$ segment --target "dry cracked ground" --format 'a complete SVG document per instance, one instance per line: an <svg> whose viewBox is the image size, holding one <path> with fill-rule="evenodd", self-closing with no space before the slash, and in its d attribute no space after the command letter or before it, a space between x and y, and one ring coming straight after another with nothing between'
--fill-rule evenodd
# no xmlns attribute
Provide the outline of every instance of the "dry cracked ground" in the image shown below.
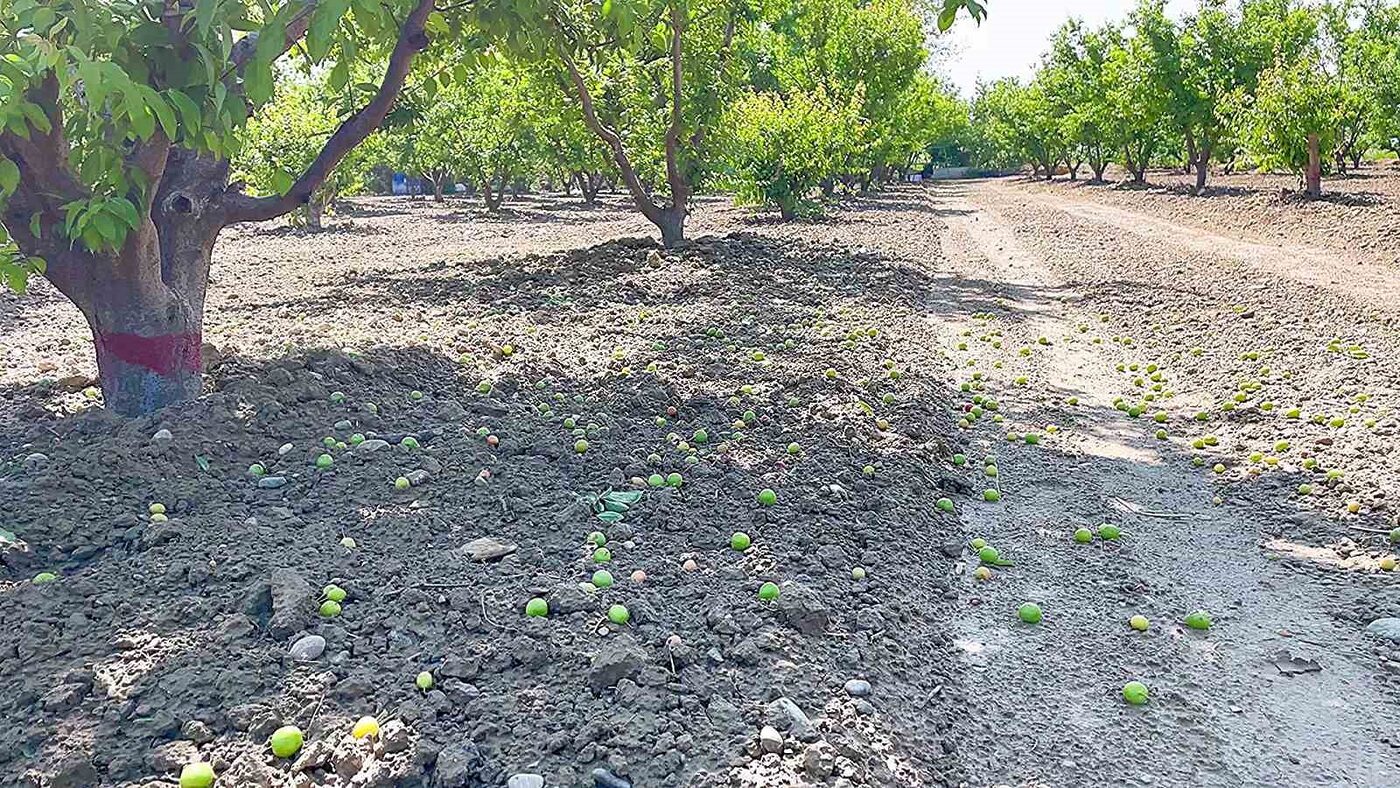
<svg viewBox="0 0 1400 788"><path fill-rule="evenodd" d="M1282 178L1230 175L1203 198L1185 195L1182 176L1156 172L1148 188L1007 179L904 187L839 203L822 221L785 225L710 200L693 217L695 244L664 252L618 199L587 209L564 197L525 197L491 218L470 204L358 199L320 236L274 227L234 228L217 248L208 324L210 394L197 403L129 423L106 418L90 385L92 349L79 317L46 288L0 301L0 462L0 786L173 785L186 763L209 762L224 786L453 786L1394 785L1400 782L1400 595L1391 566L1397 454L1400 174L1379 168L1327 183L1336 198L1298 202ZM274 757L267 739L281 725L298 725L307 742L294 757ZM338 616L319 615L325 585L346 591ZM1147 686L1145 705L1124 702L1128 681ZM377 719L377 736L350 735L363 716ZM546 600L548 617L525 616L531 598ZM1038 624L1017 616L1025 602L1040 606Z"/></svg>

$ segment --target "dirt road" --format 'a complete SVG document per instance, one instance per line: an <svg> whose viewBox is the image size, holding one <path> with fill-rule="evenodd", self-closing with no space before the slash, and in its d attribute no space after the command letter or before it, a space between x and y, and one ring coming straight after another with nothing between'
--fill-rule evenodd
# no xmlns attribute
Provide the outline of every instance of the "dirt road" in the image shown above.
<svg viewBox="0 0 1400 788"><path fill-rule="evenodd" d="M940 318L959 384L990 363L1007 432L1042 434L1038 447L1004 439L1003 431L974 427L972 458L995 454L1002 505L972 508L964 517L968 538L984 537L1015 564L984 584L968 580L959 643L970 667L962 756L974 784L1057 785L1394 785L1400 779L1395 692L1377 679L1379 661L1361 631L1365 611L1394 614L1395 584L1365 564L1321 567L1301 556L1326 556L1346 526L1323 521L1328 509L1294 503L1271 470L1254 479L1239 475L1239 452L1249 443L1286 435L1301 448L1315 436L1270 413L1246 407L1199 424L1191 414L1228 394L1239 355L1274 342L1256 333L1251 345L1220 323L1243 322L1234 306L1247 303L1252 326L1305 325L1311 334L1347 336L1362 331L1393 348L1394 334L1354 317L1369 308L1395 313L1394 270L1303 246L1279 247L1187 227L1127 210L1030 192L1009 181L935 186L929 198L948 226L940 241L949 268L997 295L985 321L953 313ZM1316 386L1318 351L1301 336L1265 355L1274 377L1262 389L1281 402L1324 403L1329 393ZM1136 399L1148 363L1158 363L1173 397L1157 399L1140 419L1114 408L1117 397ZM1192 465L1190 440L1214 433L1226 473ZM1072 531L1106 522L1123 527L1121 540L1076 544ZM1131 679L1148 685L1152 701L1141 709L1124 704L1118 692ZM1041 604L1045 620L1035 627L1016 621L1016 607L1027 600ZM1215 626L1203 634L1183 627L1185 616L1198 608L1212 613ZM1352 381L1375 393L1369 403L1392 396L1388 379L1375 375ZM1316 547L1285 556L1292 530L1307 533ZM1324 436L1337 439L1302 449L1325 456L1354 436ZM1146 633L1128 627L1134 613L1151 620Z"/></svg>

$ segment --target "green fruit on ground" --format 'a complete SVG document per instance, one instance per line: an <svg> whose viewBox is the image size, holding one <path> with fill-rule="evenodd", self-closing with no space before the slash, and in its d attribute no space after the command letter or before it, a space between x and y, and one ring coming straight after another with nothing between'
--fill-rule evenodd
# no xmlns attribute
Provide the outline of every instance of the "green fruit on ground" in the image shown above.
<svg viewBox="0 0 1400 788"><path fill-rule="evenodd" d="M186 763L182 768L179 780L179 788L211 788L215 780L215 773L211 764L206 762Z"/></svg>
<svg viewBox="0 0 1400 788"><path fill-rule="evenodd" d="M967 457L961 453L953 455L952 460L953 464L958 466L962 466L966 465L967 461Z"/></svg>
<svg viewBox="0 0 1400 788"><path fill-rule="evenodd" d="M270 748L275 756L281 758L289 758L296 754L302 747L304 740L303 732L296 726L289 725L278 728L272 735L270 741Z"/></svg>
<svg viewBox="0 0 1400 788"><path fill-rule="evenodd" d="M576 441L574 448L576 452L581 454L586 452L589 448L589 444L585 439L580 439Z"/></svg>
<svg viewBox="0 0 1400 788"><path fill-rule="evenodd" d="M1000 560L999 552L996 548L989 545L985 545L978 549L978 556L980 561L986 564L997 564Z"/></svg>
<svg viewBox="0 0 1400 788"><path fill-rule="evenodd" d="M347 592L342 588L337 585L332 584L326 586L323 590L323 595L326 599L337 602L343 602L347 596Z"/></svg>
<svg viewBox="0 0 1400 788"><path fill-rule="evenodd" d="M411 484L409 479L401 476L396 479L394 485L397 490L406 490L410 488Z"/></svg>
<svg viewBox="0 0 1400 788"><path fill-rule="evenodd" d="M624 606L620 604L610 606L607 615L608 619L613 623L619 625L626 625L630 620L630 611Z"/></svg>
<svg viewBox="0 0 1400 788"><path fill-rule="evenodd" d="M419 441L413 436L405 436L400 440L400 445L407 449L414 450L420 447Z"/></svg>
<svg viewBox="0 0 1400 788"><path fill-rule="evenodd" d="M1122 695L1125 701L1133 705L1143 705L1148 702L1149 696L1147 687L1142 683L1138 681L1130 681L1122 688Z"/></svg>
<svg viewBox="0 0 1400 788"><path fill-rule="evenodd" d="M776 494L772 489L764 488L757 496L758 503L764 506L770 506L776 504Z"/></svg>
<svg viewBox="0 0 1400 788"><path fill-rule="evenodd" d="M525 612L528 617L546 617L549 612L548 604L543 598L535 597L528 601L525 607Z"/></svg>
<svg viewBox="0 0 1400 788"><path fill-rule="evenodd" d="M870 477L874 477L876 470L873 465L865 465L862 470L863 475Z"/></svg>
<svg viewBox="0 0 1400 788"><path fill-rule="evenodd" d="M1168 420L1168 414L1164 412L1160 411L1154 414L1153 418L1155 422L1160 423L1166 423Z"/></svg>
<svg viewBox="0 0 1400 788"><path fill-rule="evenodd" d="M1032 445L1038 444L1040 440L1040 435L1036 433L1027 433L1024 437L1025 443Z"/></svg>
<svg viewBox="0 0 1400 788"><path fill-rule="evenodd" d="M984 469L984 473L986 477L992 478L996 478L999 474L998 468L994 465L987 465Z"/></svg>
<svg viewBox="0 0 1400 788"><path fill-rule="evenodd" d="M864 580L867 575L867 571L862 567L854 567L851 571L851 576L853 580L858 581Z"/></svg>
<svg viewBox="0 0 1400 788"><path fill-rule="evenodd" d="M771 582L764 582L760 588L758 594L759 598L765 601L771 601L777 599L780 594L779 586Z"/></svg>
<svg viewBox="0 0 1400 788"><path fill-rule="evenodd" d="M702 429L698 429L693 434L692 439L695 444L705 444L708 440L708 434L706 430Z"/></svg>
<svg viewBox="0 0 1400 788"><path fill-rule="evenodd" d="M665 478L660 474L651 474L648 478L648 486L659 488L665 485Z"/></svg>
<svg viewBox="0 0 1400 788"><path fill-rule="evenodd" d="M1400 543L1400 527L1392 529L1389 533L1388 538L1391 543Z"/></svg>
<svg viewBox="0 0 1400 788"><path fill-rule="evenodd" d="M987 541L984 538L978 537L971 540L969 544L972 550L980 550L987 545Z"/></svg>
<svg viewBox="0 0 1400 788"><path fill-rule="evenodd" d="M1099 536L1104 539L1109 540L1117 540L1121 535L1121 527L1111 524L1101 524L1098 529Z"/></svg>
<svg viewBox="0 0 1400 788"><path fill-rule="evenodd" d="M1185 618L1185 623L1189 628L1197 630L1207 630L1212 626L1213 622L1209 614L1204 611L1197 611L1191 613Z"/></svg>
<svg viewBox="0 0 1400 788"><path fill-rule="evenodd" d="M1304 496L1311 495L1313 491L1312 485L1305 483L1298 485L1297 491L1299 495Z"/></svg>
<svg viewBox="0 0 1400 788"><path fill-rule="evenodd" d="M35 585L40 585L53 582L58 578L58 575L52 572L45 571L37 574L31 579L31 583Z"/></svg>
<svg viewBox="0 0 1400 788"><path fill-rule="evenodd" d="M749 535L744 532L736 532L731 536L730 543L731 549L741 552L747 550L751 545L751 539Z"/></svg>
<svg viewBox="0 0 1400 788"><path fill-rule="evenodd" d="M334 464L334 460L332 456L328 454L320 454L315 462L316 467L320 469L328 469Z"/></svg>
<svg viewBox="0 0 1400 788"><path fill-rule="evenodd" d="M665 481L667 486L678 488L683 485L683 478L681 474L676 472L668 474Z"/></svg>
<svg viewBox="0 0 1400 788"><path fill-rule="evenodd" d="M791 455L795 455L799 453L801 449L800 445L795 442L788 444L787 448L787 452Z"/></svg>
<svg viewBox="0 0 1400 788"><path fill-rule="evenodd" d="M611 587L614 583L614 579L610 572L600 569L593 573L591 579L592 584L598 588L604 588Z"/></svg>
<svg viewBox="0 0 1400 788"><path fill-rule="evenodd" d="M610 561L612 557L610 551L605 547L598 547L593 553L592 558L595 563L606 563Z"/></svg>
<svg viewBox="0 0 1400 788"><path fill-rule="evenodd" d="M1155 433L1155 437L1159 440L1166 440L1168 437L1168 432L1164 429L1158 429Z"/></svg>
<svg viewBox="0 0 1400 788"><path fill-rule="evenodd" d="M1077 543L1086 544L1091 542L1093 538L1093 533L1088 527L1078 527L1074 533L1074 539Z"/></svg>
<svg viewBox="0 0 1400 788"><path fill-rule="evenodd" d="M1226 467L1222 464L1218 463L1213 466L1213 471L1217 474L1222 474L1226 471Z"/></svg>
<svg viewBox="0 0 1400 788"><path fill-rule="evenodd" d="M431 689L434 685L434 679L431 673L427 671L422 671L415 677L415 685L421 690L426 691Z"/></svg>
<svg viewBox="0 0 1400 788"><path fill-rule="evenodd" d="M248 469L248 474L256 478L260 478L266 474L266 469L261 463L252 463Z"/></svg>
<svg viewBox="0 0 1400 788"><path fill-rule="evenodd" d="M329 599L320 604L319 613L322 617L329 618L333 618L339 615L342 611L342 607L340 603Z"/></svg>
<svg viewBox="0 0 1400 788"><path fill-rule="evenodd" d="M1001 495L999 491L995 489L986 489L984 492L984 501L991 502L997 502L1001 499Z"/></svg>
<svg viewBox="0 0 1400 788"><path fill-rule="evenodd" d="M941 511L952 513L954 510L954 504L952 500L946 497L941 497L936 502L936 507Z"/></svg>
<svg viewBox="0 0 1400 788"><path fill-rule="evenodd" d="M1129 623L1131 628L1137 631L1146 631L1149 627L1149 620L1144 616L1139 614L1131 617Z"/></svg>
<svg viewBox="0 0 1400 788"><path fill-rule="evenodd" d="M1026 623L1033 624L1039 623L1043 617L1043 613L1041 608L1038 604L1031 602L1025 602L1018 609L1018 616L1020 620Z"/></svg>
<svg viewBox="0 0 1400 788"><path fill-rule="evenodd" d="M594 531L589 534L587 538L587 542L597 547L603 546L607 541L606 537L601 531Z"/></svg>

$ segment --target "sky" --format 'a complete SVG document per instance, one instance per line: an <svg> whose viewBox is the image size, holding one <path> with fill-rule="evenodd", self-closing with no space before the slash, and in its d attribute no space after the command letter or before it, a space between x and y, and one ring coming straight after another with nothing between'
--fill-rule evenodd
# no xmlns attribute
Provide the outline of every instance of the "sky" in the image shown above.
<svg viewBox="0 0 1400 788"><path fill-rule="evenodd" d="M938 64L938 70L948 77L966 98L972 97L978 79L989 81L1006 76L1029 77L1043 54L1054 31L1069 17L1081 17L1092 27L1111 19L1122 20L1136 4L1136 0L984 0L988 10L987 19L979 26L962 14L947 39L952 48L945 61ZM1168 13L1179 17L1196 6L1195 0L1168 0Z"/></svg>

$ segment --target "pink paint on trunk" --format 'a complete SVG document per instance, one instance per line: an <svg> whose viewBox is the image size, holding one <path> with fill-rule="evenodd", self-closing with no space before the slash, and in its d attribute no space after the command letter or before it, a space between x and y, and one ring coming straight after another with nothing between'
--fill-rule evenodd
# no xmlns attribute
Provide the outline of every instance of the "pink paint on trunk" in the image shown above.
<svg viewBox="0 0 1400 788"><path fill-rule="evenodd" d="M150 337L126 333L98 334L97 342L99 354L108 354L128 364L139 366L164 376L169 376L181 371L198 372L202 370L201 342L202 338L199 333L165 335Z"/></svg>

